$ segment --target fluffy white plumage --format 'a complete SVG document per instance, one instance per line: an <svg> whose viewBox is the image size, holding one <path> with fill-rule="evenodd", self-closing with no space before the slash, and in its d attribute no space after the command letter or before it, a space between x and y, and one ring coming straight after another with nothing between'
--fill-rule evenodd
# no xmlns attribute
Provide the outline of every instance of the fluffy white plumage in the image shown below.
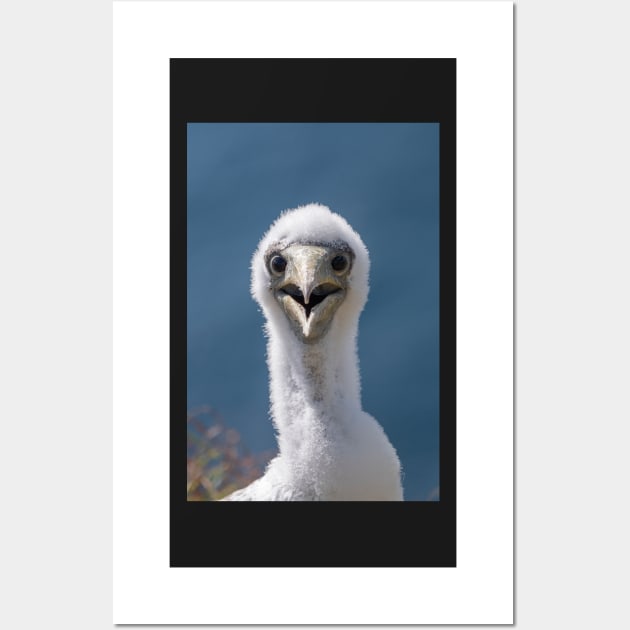
<svg viewBox="0 0 630 630"><path fill-rule="evenodd" d="M264 475L245 488L226 497L230 501L265 500L403 500L399 458L379 423L362 409L356 342L359 316L366 302L368 293L369 254L360 237L340 215L317 203L283 212L263 237L252 259L251 292L266 316L267 358L270 377L271 416L277 432L279 453L270 463Z"/></svg>

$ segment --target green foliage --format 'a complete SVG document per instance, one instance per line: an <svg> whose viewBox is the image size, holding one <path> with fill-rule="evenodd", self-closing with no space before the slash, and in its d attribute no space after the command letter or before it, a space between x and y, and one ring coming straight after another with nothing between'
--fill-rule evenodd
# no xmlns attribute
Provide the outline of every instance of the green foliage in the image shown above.
<svg viewBox="0 0 630 630"><path fill-rule="evenodd" d="M192 501L211 501L218 500L247 485L262 475L265 466L275 453L267 452L252 455L242 443L240 434L234 429L226 426L219 413L210 406L202 406L189 412L187 416L187 500Z"/></svg>

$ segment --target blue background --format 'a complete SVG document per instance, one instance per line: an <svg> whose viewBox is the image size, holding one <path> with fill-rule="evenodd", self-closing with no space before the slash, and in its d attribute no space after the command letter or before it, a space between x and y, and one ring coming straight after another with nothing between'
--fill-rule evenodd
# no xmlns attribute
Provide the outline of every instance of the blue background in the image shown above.
<svg viewBox="0 0 630 630"><path fill-rule="evenodd" d="M380 421L402 462L405 500L437 500L439 495L439 125L435 123L383 124L335 123L189 123L187 151L188 171L188 407L209 404L222 415L226 424L238 430L247 448L254 453L277 448L268 410L268 385L262 315L249 293L250 259L261 237L282 210L313 202L323 203L346 218L367 245L371 257L370 295L360 320L359 347L363 408Z"/></svg>

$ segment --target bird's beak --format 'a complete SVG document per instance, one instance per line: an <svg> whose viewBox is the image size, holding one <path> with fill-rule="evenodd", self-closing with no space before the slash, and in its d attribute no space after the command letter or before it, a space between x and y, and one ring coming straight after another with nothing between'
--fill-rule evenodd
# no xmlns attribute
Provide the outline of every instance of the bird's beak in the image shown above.
<svg viewBox="0 0 630 630"><path fill-rule="evenodd" d="M327 331L339 306L345 297L347 285L345 278L334 273L331 266L331 260L338 251L323 246L309 245L292 245L281 253L287 261L287 267L283 277L274 292L298 338L307 343L311 343L321 338Z"/></svg>

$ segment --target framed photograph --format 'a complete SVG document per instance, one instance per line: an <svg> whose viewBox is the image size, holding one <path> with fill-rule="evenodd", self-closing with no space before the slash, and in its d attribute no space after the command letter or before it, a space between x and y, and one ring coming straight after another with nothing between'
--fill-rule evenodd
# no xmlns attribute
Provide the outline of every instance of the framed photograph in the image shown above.
<svg viewBox="0 0 630 630"><path fill-rule="evenodd" d="M171 148L171 566L456 566L455 505L456 59L170 59ZM282 211L302 205L307 220L320 211L322 201L357 229L367 244L372 287L359 326L360 377L352 370L358 362L352 329L326 346L327 332L313 341L298 335L296 346L283 346L295 337L282 324L262 330L265 319L250 296L251 257L259 239ZM290 506L269 505L265 492L244 506L215 501L266 474L273 474L273 467L284 466L277 482L311 493L316 506L295 498ZM395 489L379 494L380 442L363 442L361 434L372 426L360 424L358 434L346 439L354 423L364 422L361 406L378 419L396 452L402 470L402 493ZM278 417L270 420L269 371L275 362L290 363L292 355L311 349L318 369L337 370L333 387L322 395L323 400L308 399L314 376L306 375L304 366L279 367L271 390L281 388L272 403ZM351 536L364 522L380 522L380 533L393 542L365 553L363 542ZM297 553L283 543L287 533L277 527L278 520L289 521L313 542ZM339 530L319 531L321 520L344 523L347 543L338 548ZM348 274L348 301L359 291L359 260ZM261 547L246 533L252 518L269 544ZM199 544L206 530L225 542L218 550ZM349 473L334 455L370 463ZM268 473L263 467L282 443L285 450ZM353 410L348 401L359 377L364 382ZM265 336L270 346L283 344L274 357L265 361ZM434 544L420 548L412 543L421 534ZM321 431L337 432L323 450ZM348 490L339 489L354 473L357 484ZM326 424L321 430L313 416L320 410ZM283 412L284 400L295 397L299 402ZM337 398L344 397L344 412L335 412ZM297 461L290 464L292 439ZM269 273L261 281L268 292ZM181 492L186 471L187 494ZM310 470L302 471L311 456Z"/></svg>
<svg viewBox="0 0 630 630"><path fill-rule="evenodd" d="M118 2L114 3L114 225L115 237L114 565L115 623L203 624L294 623L441 624L513 622L512 210L512 3L262 2ZM401 469L396 489L365 494L382 486L383 460L352 433L342 450L370 482L343 486L333 458L304 459L306 475L323 473L329 484L292 486L287 501L252 491L275 459L293 416L277 412L287 391L309 392L320 366L339 350L357 372L334 371L335 395L374 418ZM360 271L370 284L353 314L358 322L356 346L330 347L289 388L279 385L283 355L270 359L269 343L284 347L306 333L312 312L326 333L335 330L336 313L347 313ZM297 208L301 216L324 216L343 231L278 236L276 219ZM305 246L327 261L327 278L307 286L294 272L295 256L307 256ZM263 264L267 294L281 306L276 327L260 291L257 262Z"/></svg>

